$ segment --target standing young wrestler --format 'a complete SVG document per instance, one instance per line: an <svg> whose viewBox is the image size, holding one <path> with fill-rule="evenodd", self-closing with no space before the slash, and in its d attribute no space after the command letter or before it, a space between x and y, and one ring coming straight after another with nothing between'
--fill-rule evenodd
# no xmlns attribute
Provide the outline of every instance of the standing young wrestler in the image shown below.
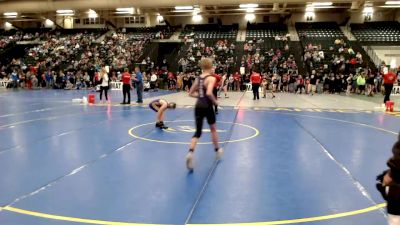
<svg viewBox="0 0 400 225"><path fill-rule="evenodd" d="M149 105L150 108L157 113L156 119L156 123L155 127L162 129L169 129L164 124L165 111L168 109L175 109L176 107L176 103L172 102L168 103L166 100L160 99L155 99L157 100L153 100Z"/></svg>
<svg viewBox="0 0 400 225"><path fill-rule="evenodd" d="M223 154L223 150L219 147L217 130L216 125L216 118L213 107L214 105L218 105L217 100L213 94L213 90L216 80L216 78L212 76L213 72L212 64L212 60L208 58L205 58L200 61L200 67L202 70L202 74L196 79L189 92L189 96L197 98L195 109L196 131L192 138L188 153L186 157L186 165L189 170L193 170L193 157L196 145L198 141L201 136L203 127L203 121L206 117L209 125L212 137L212 141L215 148L217 161Z"/></svg>

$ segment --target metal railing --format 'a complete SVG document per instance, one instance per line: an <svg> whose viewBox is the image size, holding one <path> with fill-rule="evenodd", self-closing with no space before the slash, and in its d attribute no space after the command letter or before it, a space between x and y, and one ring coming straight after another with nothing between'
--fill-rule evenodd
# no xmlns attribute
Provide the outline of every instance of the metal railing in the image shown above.
<svg viewBox="0 0 400 225"><path fill-rule="evenodd" d="M383 60L381 60L374 50L374 49L369 46L362 46L365 51L368 55L373 63L374 63L377 68L379 68Z"/></svg>

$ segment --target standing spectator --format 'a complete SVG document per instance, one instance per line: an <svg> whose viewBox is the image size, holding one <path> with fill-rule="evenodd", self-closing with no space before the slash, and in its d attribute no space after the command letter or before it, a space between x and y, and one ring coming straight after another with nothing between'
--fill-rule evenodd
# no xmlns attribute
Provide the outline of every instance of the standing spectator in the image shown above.
<svg viewBox="0 0 400 225"><path fill-rule="evenodd" d="M383 77L384 79L384 86L385 92L384 103L385 105L387 101L390 101L390 97L393 87L394 83L396 82L397 78L396 74L394 73L392 69L391 70L390 69L386 75L385 73Z"/></svg>
<svg viewBox="0 0 400 225"><path fill-rule="evenodd" d="M357 81L358 88L359 90L359 94L363 94L361 95L365 94L365 88L366 80L364 76L364 74L362 74L358 76Z"/></svg>
<svg viewBox="0 0 400 225"><path fill-rule="evenodd" d="M226 73L224 73L221 79L221 85L218 95L219 97L222 91L224 92L225 99L226 98L230 98L227 96L228 90L228 77Z"/></svg>
<svg viewBox="0 0 400 225"><path fill-rule="evenodd" d="M46 86L46 88L51 88L53 84L52 83L53 78L51 73L50 70L47 70L45 74Z"/></svg>
<svg viewBox="0 0 400 225"><path fill-rule="evenodd" d="M353 85L353 76L351 73L348 78L346 80L347 86L346 95L350 95L351 93L351 92Z"/></svg>
<svg viewBox="0 0 400 225"><path fill-rule="evenodd" d="M272 93L277 92L278 90L279 80L277 74L274 74L271 79L272 85Z"/></svg>
<svg viewBox="0 0 400 225"><path fill-rule="evenodd" d="M109 78L105 67L101 69L100 76L100 82L101 80L100 87L100 99L101 103L103 103L102 98L103 90L104 92L105 98L108 103L108 96L109 82Z"/></svg>
<svg viewBox="0 0 400 225"><path fill-rule="evenodd" d="M179 73L177 76L177 91L181 91L182 89L183 83L183 79L182 75L183 77L182 73Z"/></svg>
<svg viewBox="0 0 400 225"><path fill-rule="evenodd" d="M128 104L129 106L131 97L130 94L130 90L132 89L131 82L131 75L128 68L126 68L125 67L124 72L121 77L121 78L123 85L123 102L120 104ZM126 98L127 96L127 100L126 102Z"/></svg>
<svg viewBox="0 0 400 225"><path fill-rule="evenodd" d="M189 76L188 74L184 74L182 80L183 80L183 84L182 89L184 91L189 91L189 88L186 87L189 87Z"/></svg>
<svg viewBox="0 0 400 225"><path fill-rule="evenodd" d="M316 88L319 81L316 75L312 74L310 78L310 83L308 92L310 93L308 94L314 95L316 92L317 88Z"/></svg>
<svg viewBox="0 0 400 225"><path fill-rule="evenodd" d="M262 86L263 94L263 98L266 98L266 96L268 88L269 85L268 80L266 76L263 76L261 86ZM272 90L272 98L275 98L275 96Z"/></svg>
<svg viewBox="0 0 400 225"><path fill-rule="evenodd" d="M234 79L232 75L231 76L230 75L228 79L229 85L228 87L230 87L227 89L233 91L234 89Z"/></svg>
<svg viewBox="0 0 400 225"><path fill-rule="evenodd" d="M253 72L250 78L252 85L253 96L253 100L259 100L259 89L261 81L261 77L258 71L253 71Z"/></svg>
<svg viewBox="0 0 400 225"><path fill-rule="evenodd" d="M18 82L19 78L16 70L13 70L12 75L11 73L12 84L13 88L17 88L18 86Z"/></svg>
<svg viewBox="0 0 400 225"><path fill-rule="evenodd" d="M302 91L304 87L304 80L301 75L299 75L296 82L297 84L296 90L295 93L299 93L302 94Z"/></svg>
<svg viewBox="0 0 400 225"><path fill-rule="evenodd" d="M367 87L367 96L372 97L373 97L373 95L375 88L375 77L373 73L369 73L367 76L367 81L366 79Z"/></svg>
<svg viewBox="0 0 400 225"><path fill-rule="evenodd" d="M233 75L234 79L234 90L236 91L240 90L240 85L241 75L237 72Z"/></svg>
<svg viewBox="0 0 400 225"><path fill-rule="evenodd" d="M83 79L85 83L86 88L88 88L90 85L90 77L88 73L86 71L83 77Z"/></svg>
<svg viewBox="0 0 400 225"><path fill-rule="evenodd" d="M157 91L156 88L157 80L157 76L155 72L156 71L153 71L151 76L150 79L150 90Z"/></svg>
<svg viewBox="0 0 400 225"><path fill-rule="evenodd" d="M138 98L137 103L143 103L142 95L143 93L143 76L141 72L140 71L139 67L135 67L135 71L136 77L134 79L136 85L137 93Z"/></svg>

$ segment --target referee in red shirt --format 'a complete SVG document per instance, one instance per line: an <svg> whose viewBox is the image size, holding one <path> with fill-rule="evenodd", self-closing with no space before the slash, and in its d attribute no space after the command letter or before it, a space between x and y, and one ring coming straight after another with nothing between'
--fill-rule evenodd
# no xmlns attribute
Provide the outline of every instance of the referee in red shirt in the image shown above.
<svg viewBox="0 0 400 225"><path fill-rule="evenodd" d="M125 68L124 73L123 73L121 78L123 85L122 89L123 93L123 102L120 104L130 104L130 98L131 100L130 91L132 89L131 84L131 74L129 72L128 68ZM128 101L126 103L126 96L128 97Z"/></svg>
<svg viewBox="0 0 400 225"><path fill-rule="evenodd" d="M396 81L397 77L393 70L390 70L388 73L383 75L384 81L384 86L385 92L384 103L386 104L387 101L390 101L390 97L394 84Z"/></svg>
<svg viewBox="0 0 400 225"><path fill-rule="evenodd" d="M253 100L259 100L259 89L261 81L261 77L260 73L257 72L259 71L253 70L252 75L251 74L250 78L252 85L253 96Z"/></svg>

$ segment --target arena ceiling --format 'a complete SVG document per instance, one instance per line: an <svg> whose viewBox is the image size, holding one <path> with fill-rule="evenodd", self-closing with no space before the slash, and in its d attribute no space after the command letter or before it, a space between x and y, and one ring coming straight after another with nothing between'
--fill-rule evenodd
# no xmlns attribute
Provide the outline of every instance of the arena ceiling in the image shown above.
<svg viewBox="0 0 400 225"><path fill-rule="evenodd" d="M259 5L254 12L256 14L286 14L296 12L304 12L307 5L317 1L291 0L221 0L217 1L213 0L156 0L152 1L138 0L29 0L0 0L0 13L9 12L18 12L18 19L31 19L38 16L53 17L57 16L56 10L63 9L69 9L74 10L74 16L78 17L87 13L89 9L95 10L100 15L106 15L109 17L122 17L127 16L116 13L116 8L127 7L134 7L134 15L146 13L159 14L166 16L185 16L192 14L189 12L175 10L175 6L197 6L202 14L215 15L239 15L247 12L239 8L239 4L250 3L255 3ZM358 0L328 0L332 5L318 10L330 12L349 10L353 11L362 10L365 5L376 7L381 7L385 5L385 0L376 0L372 1ZM318 2L327 2L327 0L322 0Z"/></svg>

